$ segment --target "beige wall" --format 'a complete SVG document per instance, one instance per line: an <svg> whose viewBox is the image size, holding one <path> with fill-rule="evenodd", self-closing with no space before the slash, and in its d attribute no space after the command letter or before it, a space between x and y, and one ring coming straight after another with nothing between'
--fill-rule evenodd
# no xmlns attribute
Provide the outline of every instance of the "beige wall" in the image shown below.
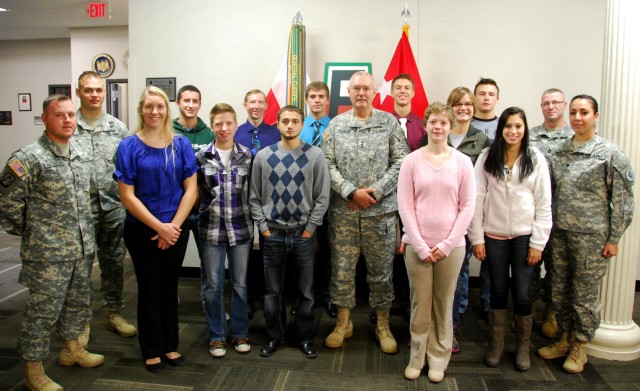
<svg viewBox="0 0 640 391"><path fill-rule="evenodd" d="M48 94L48 84L70 84L70 44L68 39L44 40L0 41L0 111L12 111L13 126L0 126L0 161L3 165L11 154L20 147L33 141L43 133L44 125L34 125L34 117L42 114L42 103ZM18 93L31 93L32 111L19 112L18 107Z"/></svg>

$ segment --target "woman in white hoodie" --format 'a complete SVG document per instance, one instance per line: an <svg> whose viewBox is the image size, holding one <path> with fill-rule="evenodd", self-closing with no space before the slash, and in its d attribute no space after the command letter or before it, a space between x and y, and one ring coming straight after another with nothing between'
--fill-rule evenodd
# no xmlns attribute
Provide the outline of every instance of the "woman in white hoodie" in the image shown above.
<svg viewBox="0 0 640 391"><path fill-rule="evenodd" d="M543 154L535 148L529 146L529 132L524 110L511 106L499 118L495 142L479 156L475 169L476 181L476 210L469 230L474 256L481 261L488 263L491 282L491 296L489 318L491 337L491 346L485 357L485 364L490 367L498 367L504 347L504 338L507 321L507 306L510 273L515 326L517 338L516 369L526 371L530 368L529 343L532 326L530 288L533 265L541 261L541 255L549 236L552 224L551 203L551 182L547 163Z"/></svg>

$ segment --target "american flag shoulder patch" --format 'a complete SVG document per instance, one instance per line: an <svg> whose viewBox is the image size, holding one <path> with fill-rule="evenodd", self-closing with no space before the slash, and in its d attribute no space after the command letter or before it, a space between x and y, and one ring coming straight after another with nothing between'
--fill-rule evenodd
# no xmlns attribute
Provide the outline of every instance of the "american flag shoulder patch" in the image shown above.
<svg viewBox="0 0 640 391"><path fill-rule="evenodd" d="M16 159L14 159L14 160L8 163L8 167L10 167L17 177L20 178L27 174L27 172L23 165Z"/></svg>

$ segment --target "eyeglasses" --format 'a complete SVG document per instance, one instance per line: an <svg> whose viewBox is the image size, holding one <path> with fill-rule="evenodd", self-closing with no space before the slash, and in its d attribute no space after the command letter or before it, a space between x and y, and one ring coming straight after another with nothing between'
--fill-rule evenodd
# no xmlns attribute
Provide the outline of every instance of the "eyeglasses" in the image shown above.
<svg viewBox="0 0 640 391"><path fill-rule="evenodd" d="M367 86L353 86L355 87L350 87L350 91L357 92L361 92L367 93L372 90L372 88Z"/></svg>
<svg viewBox="0 0 640 391"><path fill-rule="evenodd" d="M542 107L551 107L549 106L557 107L562 104L566 102L564 101L557 101L553 100L555 101L547 101L542 103L541 106Z"/></svg>
<svg viewBox="0 0 640 391"><path fill-rule="evenodd" d="M452 105L454 109L455 108L458 109L464 106L464 107L468 108L473 107L473 104L470 102L460 103L462 102L457 102Z"/></svg>

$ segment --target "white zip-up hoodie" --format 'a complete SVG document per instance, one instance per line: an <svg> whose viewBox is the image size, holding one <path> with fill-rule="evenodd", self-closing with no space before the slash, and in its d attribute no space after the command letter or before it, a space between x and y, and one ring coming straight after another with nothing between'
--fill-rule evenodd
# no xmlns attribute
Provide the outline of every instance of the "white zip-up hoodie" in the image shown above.
<svg viewBox="0 0 640 391"><path fill-rule="evenodd" d="M489 148L485 148L480 155L474 168L476 180L476 206L475 213L468 231L468 235L472 245L484 244L484 233L507 237L530 235L530 247L542 251L548 241L552 225L551 198L551 184L548 166L544 156L537 148L529 147L533 151L534 171L521 182L519 178L520 172L520 156L514 164L510 179L505 175L502 180L498 180L484 170L484 164L486 160Z"/></svg>

